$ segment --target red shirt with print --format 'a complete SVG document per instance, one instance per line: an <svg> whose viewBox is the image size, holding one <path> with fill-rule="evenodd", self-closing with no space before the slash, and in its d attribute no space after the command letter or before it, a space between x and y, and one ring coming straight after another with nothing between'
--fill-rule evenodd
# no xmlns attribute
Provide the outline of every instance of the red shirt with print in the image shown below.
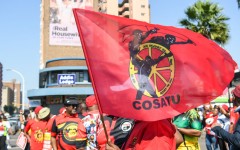
<svg viewBox="0 0 240 150"><path fill-rule="evenodd" d="M76 150L76 144L79 143L83 142L84 144L86 141L86 131L84 127L80 118L78 118L78 114L74 115L70 115L65 112L65 113L57 115L55 119L52 126L51 135L57 139L58 139L57 144L57 148L60 150L64 149L67 150Z"/></svg>
<svg viewBox="0 0 240 150"><path fill-rule="evenodd" d="M209 112L206 116L205 125L206 123L205 127L205 131L206 129L207 134L212 135L210 128L211 128L212 124L217 123L218 118L217 114L215 117L212 112ZM209 117L211 120L212 118L212 122L208 122Z"/></svg>
<svg viewBox="0 0 240 150"><path fill-rule="evenodd" d="M43 140L44 136L45 128L47 124L47 121L38 121L34 119L30 120L29 120L24 130L26 131L24 132L29 132L27 131L31 130L30 141L31 139L30 143L30 146L31 150L42 150L43 148Z"/></svg>

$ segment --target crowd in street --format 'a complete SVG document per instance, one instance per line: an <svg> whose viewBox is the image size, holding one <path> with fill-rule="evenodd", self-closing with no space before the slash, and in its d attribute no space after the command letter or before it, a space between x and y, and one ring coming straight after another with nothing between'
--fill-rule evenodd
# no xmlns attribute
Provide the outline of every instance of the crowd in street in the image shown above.
<svg viewBox="0 0 240 150"><path fill-rule="evenodd" d="M146 149L183 150L189 149L198 150L200 149L198 139L203 131L206 132L205 142L207 150L235 150L240 149L240 122L239 118L240 94L240 86L237 86L233 91L233 108L225 104L221 105L215 105L207 104L203 105L203 109L192 109L172 118L149 122L118 117L106 114L100 115L96 99L94 95L88 96L84 103L79 103L76 99L70 98L64 100L64 106L59 110L59 114L55 115L51 114L51 110L47 107L38 106L35 108L33 113L25 113L21 112L20 116L20 120L22 124L22 130L27 138L26 150L101 150L118 150L122 149L131 150L135 149L140 150ZM10 148L8 141L11 130L9 123L4 115L0 115L0 150L4 150Z"/></svg>

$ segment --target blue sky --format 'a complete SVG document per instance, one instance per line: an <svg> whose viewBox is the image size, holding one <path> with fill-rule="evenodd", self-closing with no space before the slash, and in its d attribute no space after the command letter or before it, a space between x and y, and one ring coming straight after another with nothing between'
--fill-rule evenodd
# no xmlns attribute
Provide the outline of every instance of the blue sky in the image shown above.
<svg viewBox="0 0 240 150"><path fill-rule="evenodd" d="M3 65L3 81L11 81L12 79L16 79L21 82L22 81L19 75L11 71L6 71L7 68L12 68L22 73L25 79L25 91L38 88L38 83L40 60L40 0L26 0L22 1L16 1L12 2L6 1L1 2L0 16L1 20L0 27L0 61ZM180 19L185 18L184 10L189 6L196 2L195 0L150 0L151 10L151 22L155 24L167 25L172 26L181 27L178 23ZM224 48L230 53L235 61L240 65L240 48L239 44L240 36L240 9L237 8L237 4L236 0L212 0L212 2L217 2L220 7L224 8L223 14L231 18L228 22L230 29L230 35L231 37L228 43Z"/></svg>

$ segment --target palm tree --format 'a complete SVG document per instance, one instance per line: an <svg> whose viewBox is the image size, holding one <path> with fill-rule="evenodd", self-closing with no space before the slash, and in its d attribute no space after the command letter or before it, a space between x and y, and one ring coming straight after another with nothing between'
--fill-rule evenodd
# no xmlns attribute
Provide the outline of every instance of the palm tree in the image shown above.
<svg viewBox="0 0 240 150"><path fill-rule="evenodd" d="M238 6L239 9L240 7L240 0L237 0Z"/></svg>
<svg viewBox="0 0 240 150"><path fill-rule="evenodd" d="M185 12L185 13L187 17L188 18L180 20L180 24L186 28L199 33L208 38L222 45L223 45L228 41L229 37L229 31L228 24L224 23L230 19L222 14L221 15L222 8L218 7L217 3L212 3L208 1L204 2L203 2L199 0L194 5L187 8Z"/></svg>

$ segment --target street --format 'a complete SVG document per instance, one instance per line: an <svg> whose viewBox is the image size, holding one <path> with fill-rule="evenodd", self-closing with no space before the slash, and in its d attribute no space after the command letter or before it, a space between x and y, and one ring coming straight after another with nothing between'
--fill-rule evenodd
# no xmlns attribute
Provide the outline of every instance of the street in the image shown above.
<svg viewBox="0 0 240 150"><path fill-rule="evenodd" d="M204 131L203 130L200 138L199 137L199 141L200 149L203 150L207 150L205 143L206 132Z"/></svg>
<svg viewBox="0 0 240 150"><path fill-rule="evenodd" d="M14 135L10 135L10 144L12 148L8 149L9 150L21 150L16 144L17 139L20 132L19 132Z"/></svg>

